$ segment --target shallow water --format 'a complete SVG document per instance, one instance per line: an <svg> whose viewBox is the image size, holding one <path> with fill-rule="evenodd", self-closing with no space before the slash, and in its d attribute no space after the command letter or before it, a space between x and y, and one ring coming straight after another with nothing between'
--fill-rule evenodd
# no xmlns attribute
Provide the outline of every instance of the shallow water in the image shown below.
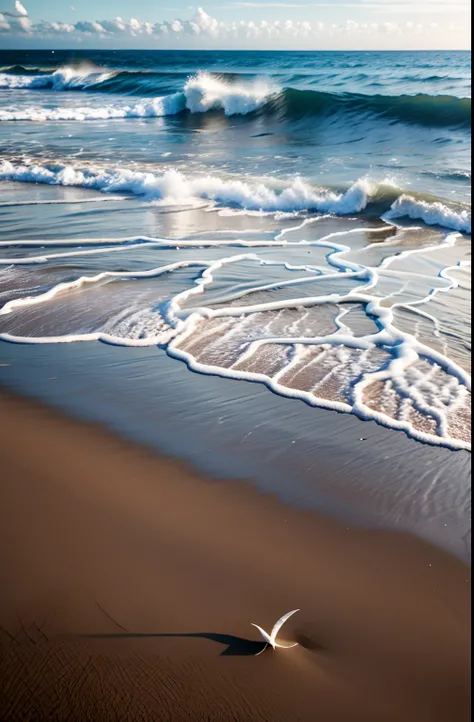
<svg viewBox="0 0 474 722"><path fill-rule="evenodd" d="M380 444L403 435L448 454L470 448L470 53L92 53L0 52L0 339L59 350L64 343L103 341L129 347L157 347L170 363L229 380L256 381L280 396L296 418L327 418L337 437L340 429L331 410L357 417L357 433L364 439L370 420L387 429ZM436 515L444 514L462 493L462 516L467 513L465 486L436 478ZM117 384L114 403L117 415L123 414L135 384L132 370L127 393ZM150 361L146 374L154 374L152 389L167 382L164 366ZM402 485L405 502L418 488L420 509L428 489ZM186 421L180 410L180 424L200 423L191 397ZM146 404L146 386L136 382L136 405ZM261 424L272 428L275 422L270 411ZM434 512L430 500L421 516ZM202 375L190 384L197 393ZM395 518L382 503L384 518Z"/></svg>
<svg viewBox="0 0 474 722"><path fill-rule="evenodd" d="M64 199L59 186L55 203L47 186L46 197L23 205L20 190L27 196L29 185L17 185L17 205L4 205L0 262L0 338L27 343L56 343L100 340L124 346L160 346L196 371L264 383L274 392L320 407L350 413L408 433L413 438L455 449L469 448L470 389L469 280L470 242L464 234L410 224L396 226L368 217L337 218L331 215L230 215L216 206L171 212L138 199L98 203L95 194Z"/></svg>

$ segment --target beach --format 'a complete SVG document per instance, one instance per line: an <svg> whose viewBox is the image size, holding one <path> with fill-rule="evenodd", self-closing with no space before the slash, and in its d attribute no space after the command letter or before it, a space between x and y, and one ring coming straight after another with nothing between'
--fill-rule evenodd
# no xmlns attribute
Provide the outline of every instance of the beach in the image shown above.
<svg viewBox="0 0 474 722"><path fill-rule="evenodd" d="M198 722L465 722L470 710L471 410L471 57L468 51L115 50L105 44L101 50L0 49L0 720L162 720ZM277 640L292 648L266 648L255 624L270 632L279 617L292 611ZM19 3L15 13L0 13L0 30L32 24Z"/></svg>
<svg viewBox="0 0 474 722"><path fill-rule="evenodd" d="M467 721L469 713L469 570L464 563L408 534L355 529L306 511L297 511L243 482L205 480L181 462L165 458L115 437L100 427L70 420L42 406L2 393L0 407L2 475L1 496L1 699L2 719L13 719L332 720ZM293 649L260 652L263 646L252 621L269 630L285 611L301 608L282 629L282 640L299 644Z"/></svg>

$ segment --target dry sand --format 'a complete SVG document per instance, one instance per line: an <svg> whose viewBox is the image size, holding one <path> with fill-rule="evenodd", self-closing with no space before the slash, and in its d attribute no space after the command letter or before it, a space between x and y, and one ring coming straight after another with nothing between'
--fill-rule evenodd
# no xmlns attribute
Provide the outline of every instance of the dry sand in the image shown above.
<svg viewBox="0 0 474 722"><path fill-rule="evenodd" d="M469 569L459 560L407 534L350 529L309 512L296 511L245 483L202 480L182 463L158 457L99 428L67 419L47 409L2 393L0 400L0 714L1 720L200 720L356 722L467 722L469 715ZM254 655L262 649L253 621L269 629L281 614L297 607L301 609L283 628L283 638L300 642L296 648Z"/></svg>

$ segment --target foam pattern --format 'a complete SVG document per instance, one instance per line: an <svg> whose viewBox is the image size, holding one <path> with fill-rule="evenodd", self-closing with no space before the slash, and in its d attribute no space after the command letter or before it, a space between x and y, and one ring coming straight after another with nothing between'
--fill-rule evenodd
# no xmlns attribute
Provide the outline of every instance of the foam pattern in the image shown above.
<svg viewBox="0 0 474 722"><path fill-rule="evenodd" d="M440 270L427 294L411 303L399 300L398 291L391 297L377 292L394 261L412 253L435 254L441 249L455 249L463 240L461 233L440 233L438 243L385 256L378 267L350 261L351 246L341 242L360 230L360 226L309 241L290 241L292 228L277 234L271 242L234 241L232 245L243 246L216 260L207 255L220 241L179 241L179 261L143 271L105 271L50 285L45 291L7 299L0 311L0 339L20 343L67 343L96 340L126 346L159 346L197 372L262 383L277 394L333 411L347 413L402 431L418 441L458 449L469 449L471 376L464 367L414 333L401 330L395 323L395 311L405 309L424 318L436 319L428 310L439 294L448 294L459 285L459 271L468 267L468 260ZM42 335L46 317L68 299L73 304L83 304L91 310L90 294L110 293L112 301L122 288L122 307L91 328L74 329L76 314L67 315L70 333ZM89 239L96 247L50 254L47 243L39 256L14 258L4 271L9 273L28 264L48 264L77 253L120 253L143 242L157 249L174 246L165 239L140 238L107 240ZM290 264L285 258L271 259L265 253L301 249L307 246L323 251L324 266ZM166 282L170 290L157 295L147 284L143 304L125 303L125 285L133 290L134 285ZM238 289L213 291L230 272L242 280ZM202 249L203 258L185 259L188 249ZM269 284L264 267L272 268L278 279ZM262 283L245 281L250 268L256 279L260 270ZM364 231L375 240L381 228L367 227ZM328 282L337 282L339 290L326 292ZM181 291L171 290L178 273ZM416 275L400 269L400 278ZM6 254L9 244L1 244Z"/></svg>

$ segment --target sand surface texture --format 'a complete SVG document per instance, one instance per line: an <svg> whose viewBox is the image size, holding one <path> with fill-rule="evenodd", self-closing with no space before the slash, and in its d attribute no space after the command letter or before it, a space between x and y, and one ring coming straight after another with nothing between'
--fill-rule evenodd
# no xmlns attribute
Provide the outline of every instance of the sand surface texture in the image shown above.
<svg viewBox="0 0 474 722"><path fill-rule="evenodd" d="M257 493L248 483L204 480L177 461L160 458L99 428L70 420L42 407L2 394L0 398L0 719L5 720L200 720L358 722L461 722L469 718L469 569L460 561L410 535L348 528L311 513L290 509L271 496ZM268 630L284 612L301 608L282 629L282 640L300 643L291 650L264 651L253 621Z"/></svg>

